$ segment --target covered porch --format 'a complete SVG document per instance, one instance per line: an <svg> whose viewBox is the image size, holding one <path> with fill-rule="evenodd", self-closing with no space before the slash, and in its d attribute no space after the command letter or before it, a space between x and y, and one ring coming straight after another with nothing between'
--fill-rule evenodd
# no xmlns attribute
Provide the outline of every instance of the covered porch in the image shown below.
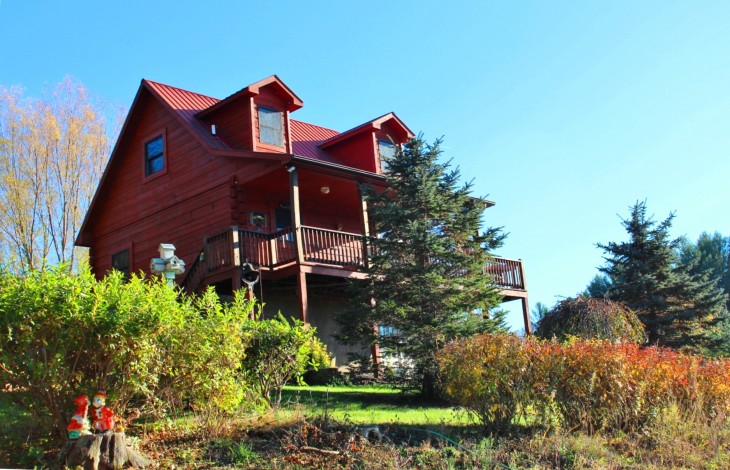
<svg viewBox="0 0 730 470"><path fill-rule="evenodd" d="M268 233L246 230L235 227L206 237L202 251L190 267L182 285L185 290L193 292L223 279L231 279L233 291L242 288L240 270L245 263L250 263L259 270L263 280L275 280L292 277L296 278L297 295L300 305L300 316L303 321L308 321L308 304L306 294L306 275L320 275L343 278L363 278L367 275L361 271L368 261L368 238L364 235L307 226L292 227L279 231ZM521 300L526 332L531 333L526 284L522 261L497 257L484 267L484 273L492 276L504 297L504 301Z"/></svg>

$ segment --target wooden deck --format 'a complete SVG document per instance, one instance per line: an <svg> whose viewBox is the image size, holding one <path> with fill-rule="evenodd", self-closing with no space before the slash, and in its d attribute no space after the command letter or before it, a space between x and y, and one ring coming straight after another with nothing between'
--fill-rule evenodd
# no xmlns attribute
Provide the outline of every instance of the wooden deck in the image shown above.
<svg viewBox="0 0 730 470"><path fill-rule="evenodd" d="M298 230L291 228L271 233L262 233L233 228L206 238L200 255L190 266L182 285L187 291L197 291L206 283L206 279L217 273L241 267L246 261L259 269L264 277L274 277L274 273L299 264L309 266L309 273L321 270L323 274L335 275L341 277L358 277L362 268L366 266L368 245L366 239L363 235L306 226L301 226ZM522 261L496 257L484 269L484 273L492 276L497 286L503 289L506 301L526 297L526 287ZM301 240L302 253L300 258L297 251L297 238Z"/></svg>

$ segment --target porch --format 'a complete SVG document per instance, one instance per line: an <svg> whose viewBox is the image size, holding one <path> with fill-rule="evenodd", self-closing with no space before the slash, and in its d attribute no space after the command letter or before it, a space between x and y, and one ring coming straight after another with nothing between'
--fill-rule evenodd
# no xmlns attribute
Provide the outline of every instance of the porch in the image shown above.
<svg viewBox="0 0 730 470"><path fill-rule="evenodd" d="M269 233L241 229L236 226L205 238L200 254L189 267L187 275L180 286L188 292L194 292L223 279L231 279L234 291L241 288L240 269L245 263L251 263L260 273L263 280L275 280L297 275L297 293L300 300L303 320L307 320L306 275L313 274L344 278L363 278L367 275L362 270L368 263L368 238L364 235L308 226L292 227ZM496 257L483 269L483 273L491 275L504 296L504 301L521 300L526 330L531 334L526 285L522 261Z"/></svg>

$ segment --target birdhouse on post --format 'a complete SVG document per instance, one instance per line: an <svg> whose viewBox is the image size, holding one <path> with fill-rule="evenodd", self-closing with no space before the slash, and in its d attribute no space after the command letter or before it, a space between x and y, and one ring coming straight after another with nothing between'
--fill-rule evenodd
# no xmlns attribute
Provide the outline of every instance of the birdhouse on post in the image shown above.
<svg viewBox="0 0 730 470"><path fill-rule="evenodd" d="M175 255L175 246L168 243L161 243L159 246L160 257L151 259L150 268L152 272L160 275L167 280L167 284L172 287L176 276L185 272L185 262Z"/></svg>

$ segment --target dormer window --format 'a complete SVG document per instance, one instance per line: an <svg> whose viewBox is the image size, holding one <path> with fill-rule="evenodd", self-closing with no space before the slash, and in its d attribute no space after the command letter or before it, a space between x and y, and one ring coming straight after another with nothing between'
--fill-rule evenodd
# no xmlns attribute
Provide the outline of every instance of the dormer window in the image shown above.
<svg viewBox="0 0 730 470"><path fill-rule="evenodd" d="M378 142L379 148L379 152L381 159L386 161L393 158L396 152L396 146L392 143L387 141L379 140Z"/></svg>
<svg viewBox="0 0 730 470"><path fill-rule="evenodd" d="M259 116L259 126L260 142L264 144L268 144L280 147L284 147L283 116L283 112L273 110L266 108L260 107L258 108Z"/></svg>
<svg viewBox="0 0 730 470"><path fill-rule="evenodd" d="M145 145L145 176L150 176L163 170L164 168L164 143L163 136L161 135L149 141Z"/></svg>

